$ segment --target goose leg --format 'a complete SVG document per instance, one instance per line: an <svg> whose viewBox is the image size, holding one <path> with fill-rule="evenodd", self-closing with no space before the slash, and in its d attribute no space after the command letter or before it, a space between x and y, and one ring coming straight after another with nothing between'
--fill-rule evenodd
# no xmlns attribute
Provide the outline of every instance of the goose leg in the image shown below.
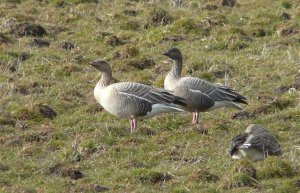
<svg viewBox="0 0 300 193"><path fill-rule="evenodd" d="M137 122L136 124L136 119L131 119L133 120L130 120L131 129L131 133L135 132L136 130Z"/></svg>
<svg viewBox="0 0 300 193"><path fill-rule="evenodd" d="M192 116L193 116L192 120L192 124L195 124L195 113L193 111Z"/></svg>
<svg viewBox="0 0 300 193"><path fill-rule="evenodd" d="M193 112L193 118L192 123L195 124L199 124L199 113L197 112Z"/></svg>
<svg viewBox="0 0 300 193"><path fill-rule="evenodd" d="M199 113L197 111L195 114L195 122L193 123L198 124L199 124Z"/></svg>

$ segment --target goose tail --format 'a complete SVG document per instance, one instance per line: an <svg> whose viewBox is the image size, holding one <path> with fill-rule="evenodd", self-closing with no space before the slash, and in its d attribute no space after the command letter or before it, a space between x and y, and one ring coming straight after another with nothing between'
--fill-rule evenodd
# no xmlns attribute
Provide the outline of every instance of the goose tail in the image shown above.
<svg viewBox="0 0 300 193"><path fill-rule="evenodd" d="M152 105L152 109L151 111L147 113L148 114L142 117L143 118L148 118L154 116L158 114L164 113L175 112L182 112L186 111L184 106L182 106L174 104L154 104Z"/></svg>

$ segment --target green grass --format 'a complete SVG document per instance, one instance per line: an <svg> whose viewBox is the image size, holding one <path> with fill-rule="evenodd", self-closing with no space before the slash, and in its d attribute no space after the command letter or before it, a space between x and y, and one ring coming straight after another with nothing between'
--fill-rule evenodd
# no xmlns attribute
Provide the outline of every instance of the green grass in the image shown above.
<svg viewBox="0 0 300 193"><path fill-rule="evenodd" d="M107 1L67 0L46 1L32 0L17 1L7 0L0 2L0 33L11 41L7 43L0 41L0 192L96 192L105 187L109 188L108 192L265 192L299 192L296 182L300 177L299 167L300 151L299 129L300 109L299 90L280 91L280 87L291 87L299 69L299 3L295 1L262 1L258 0L252 1L240 0L235 7L222 7L219 1L198 1L186 0L181 8L171 7L168 1L122 0ZM244 108L255 116L248 118L232 119L233 110L223 109L201 114L201 124L207 130L206 134L190 126L191 114L163 114L150 119L138 121L138 133L130 134L128 120L117 119L100 108L93 96L93 88L99 78L98 73L87 62L98 58L107 59L112 66L114 78L118 81L134 81L162 88L164 77L171 68L162 52L171 47L177 47L181 49L184 59L183 75L191 72L193 76L216 82L224 83L223 71L229 70L228 85L249 98L249 105ZM252 162L248 160L234 161L226 153L231 138L244 131L251 122L267 126L278 139L283 149L283 155L279 157L271 157L261 162ZM29 46L35 37L26 36L22 37L10 32L15 23L37 23L46 29L47 34L39 38L50 42L50 46L40 48ZM44 104L50 106L58 114L52 120L41 114L39 107ZM74 44L74 49L66 50L61 46L64 41ZM281 35L276 31L293 27L293 33ZM165 36L182 36L181 41L164 40ZM147 66L140 65L145 58L151 59L155 62ZM281 20L283 11L291 15L290 20ZM125 15L125 10L133 10L137 12L136 16ZM11 64L21 58L26 58L15 65L15 71L11 70ZM217 9L207 10L205 5L216 5ZM255 170L257 175L255 179L250 171ZM17 20L9 24L8 20L13 18Z"/></svg>

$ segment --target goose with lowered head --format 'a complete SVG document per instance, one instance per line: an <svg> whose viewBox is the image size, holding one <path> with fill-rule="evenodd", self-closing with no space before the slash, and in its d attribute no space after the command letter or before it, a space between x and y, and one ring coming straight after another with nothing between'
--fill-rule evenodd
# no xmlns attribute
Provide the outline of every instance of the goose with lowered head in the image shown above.
<svg viewBox="0 0 300 193"><path fill-rule="evenodd" d="M233 159L240 159L244 157L246 157L252 160L256 161L265 159L268 156L278 156L282 154L281 148L276 139L269 131L269 130L265 128L260 125L254 124L252 124L247 127L245 133L237 135L231 141L230 148L228 152Z"/></svg>

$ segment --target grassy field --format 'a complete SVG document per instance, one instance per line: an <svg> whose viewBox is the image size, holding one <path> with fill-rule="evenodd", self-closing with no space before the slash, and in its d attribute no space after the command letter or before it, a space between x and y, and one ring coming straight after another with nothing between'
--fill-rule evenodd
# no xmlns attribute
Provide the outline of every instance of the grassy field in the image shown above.
<svg viewBox="0 0 300 193"><path fill-rule="evenodd" d="M151 0L1 0L0 5L0 192L22 192L26 193L55 192L204 192L262 192L291 193L300 191L300 34L300 2L293 0L237 0L236 4L229 0L183 0L183 5L175 5L177 1ZM164 78L171 67L167 58L160 53L172 47L180 47L184 58L183 74L198 77L214 82L225 83L225 71L227 75L226 83L249 99L249 105L242 111L223 109L201 114L202 130L190 124L192 114L163 114L147 120L140 121L138 132L131 134L128 120L119 120L107 113L99 106L93 96L93 88L100 77L98 72L88 65L89 61L100 58L107 60L112 66L115 81L134 81L157 87L162 87ZM245 130L250 123L260 124L270 129L280 142L283 152L282 157L270 157L260 162L245 160L233 161L226 152L231 138Z"/></svg>

